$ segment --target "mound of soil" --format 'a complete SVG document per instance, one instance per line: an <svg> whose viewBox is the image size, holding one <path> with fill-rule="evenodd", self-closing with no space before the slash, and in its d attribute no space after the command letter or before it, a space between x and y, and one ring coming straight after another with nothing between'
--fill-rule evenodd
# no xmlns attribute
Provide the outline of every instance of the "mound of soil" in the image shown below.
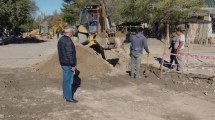
<svg viewBox="0 0 215 120"><path fill-rule="evenodd" d="M87 47L81 46L76 46L77 56L77 67L80 72L80 77L87 77L97 75L106 74L111 72L113 67L104 60L97 55L95 53L93 50ZM52 78L61 78L62 72L61 67L59 63L58 55L56 52L55 54L48 59L48 60L43 63L42 63L36 67L36 71L40 73L41 74L45 74Z"/></svg>

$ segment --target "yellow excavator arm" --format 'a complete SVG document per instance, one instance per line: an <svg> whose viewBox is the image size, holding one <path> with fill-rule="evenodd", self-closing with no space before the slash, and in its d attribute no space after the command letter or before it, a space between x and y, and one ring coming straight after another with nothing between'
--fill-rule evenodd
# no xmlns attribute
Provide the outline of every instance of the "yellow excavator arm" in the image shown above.
<svg viewBox="0 0 215 120"><path fill-rule="evenodd" d="M52 35L55 36L57 30L60 29L64 30L65 26L62 22L55 24L52 28Z"/></svg>

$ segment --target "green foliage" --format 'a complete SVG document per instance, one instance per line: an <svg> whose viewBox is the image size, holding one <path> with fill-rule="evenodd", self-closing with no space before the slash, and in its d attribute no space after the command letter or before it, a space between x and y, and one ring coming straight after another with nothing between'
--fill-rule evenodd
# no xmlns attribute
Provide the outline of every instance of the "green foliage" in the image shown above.
<svg viewBox="0 0 215 120"><path fill-rule="evenodd" d="M70 25L76 24L74 23L79 19L79 15L82 8L87 5L90 4L97 4L98 2L98 0L62 0L64 1L63 6L62 10L61 8L63 15L63 20Z"/></svg>
<svg viewBox="0 0 215 120"><path fill-rule="evenodd" d="M188 15L191 13L199 12L197 11L204 5L205 1L203 0L165 0L159 1L161 0L155 0L154 7L153 18L154 18L160 21L180 21L181 19L185 19L190 16Z"/></svg>
<svg viewBox="0 0 215 120"><path fill-rule="evenodd" d="M119 16L117 15L119 14L117 10L119 8L117 8L119 3L121 2L118 0L103 0L103 1L106 6L107 15L110 16L113 21L117 21Z"/></svg>
<svg viewBox="0 0 215 120"><path fill-rule="evenodd" d="M20 26L24 24L27 24L32 23L32 13L36 11L38 8L36 6L34 1L32 0L1 0L0 3L0 26L5 28L15 28Z"/></svg>
<svg viewBox="0 0 215 120"><path fill-rule="evenodd" d="M118 5L117 10L119 14L120 15L118 15L120 19L116 20L118 21L129 22L140 22L149 20L150 18L151 11L149 11L153 8L150 7L150 1L152 0L143 0L145 1L139 0L121 0L120 4L121 3L123 3Z"/></svg>
<svg viewBox="0 0 215 120"><path fill-rule="evenodd" d="M61 22L62 20L62 15L56 11L54 11L53 14L54 15L52 15L47 18L48 24L49 26L53 26Z"/></svg>
<svg viewBox="0 0 215 120"><path fill-rule="evenodd" d="M213 0L101 0L106 4L107 14L111 16L112 20L117 23L126 22L150 22L155 21L172 22L179 21L183 19L186 19L191 14L195 14L199 9L200 8L208 3L208 1L215 1ZM64 14L64 19L67 23L72 24L73 24L79 19L79 15L80 9L81 8L87 4L95 3L98 4L100 0L64 0L63 8L62 10Z"/></svg>
<svg viewBox="0 0 215 120"><path fill-rule="evenodd" d="M118 21L127 22L133 22L131 21L140 22L159 21L167 22L174 21L179 21L188 17L189 17L189 14L192 13L198 12L199 8L200 8L205 4L207 0L143 0L121 0L121 2L119 2L123 4L118 4L117 10L119 14L118 13L119 18Z"/></svg>
<svg viewBox="0 0 215 120"><path fill-rule="evenodd" d="M63 3L63 10L62 8L63 16L63 20L69 24L71 24L75 23L76 19L77 19L75 13L75 8L77 8L75 4L73 4Z"/></svg>

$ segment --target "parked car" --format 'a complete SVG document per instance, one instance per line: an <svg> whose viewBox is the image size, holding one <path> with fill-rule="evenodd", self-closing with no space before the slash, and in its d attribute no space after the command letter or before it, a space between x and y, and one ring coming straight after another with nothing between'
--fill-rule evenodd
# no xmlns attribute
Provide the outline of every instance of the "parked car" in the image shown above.
<svg viewBox="0 0 215 120"><path fill-rule="evenodd" d="M3 44L8 44L10 39L9 38L7 34L3 32L0 32L0 44L5 45Z"/></svg>

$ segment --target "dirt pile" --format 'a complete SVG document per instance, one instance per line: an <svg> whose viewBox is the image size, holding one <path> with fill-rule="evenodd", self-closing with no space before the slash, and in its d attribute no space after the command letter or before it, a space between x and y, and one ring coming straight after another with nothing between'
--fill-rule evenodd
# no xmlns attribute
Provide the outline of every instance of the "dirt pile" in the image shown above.
<svg viewBox="0 0 215 120"><path fill-rule="evenodd" d="M112 66L109 64L104 60L97 55L95 53L93 50L87 47L81 46L77 45L79 46L76 46L77 56L77 67L79 71L80 69L80 77L89 77L89 76L105 74L110 73L112 70ZM35 67L35 70L41 74L45 74L52 78L61 78L62 71L61 68L60 63L59 65L58 55L56 52L55 54L48 59L48 60L43 63L41 63Z"/></svg>

